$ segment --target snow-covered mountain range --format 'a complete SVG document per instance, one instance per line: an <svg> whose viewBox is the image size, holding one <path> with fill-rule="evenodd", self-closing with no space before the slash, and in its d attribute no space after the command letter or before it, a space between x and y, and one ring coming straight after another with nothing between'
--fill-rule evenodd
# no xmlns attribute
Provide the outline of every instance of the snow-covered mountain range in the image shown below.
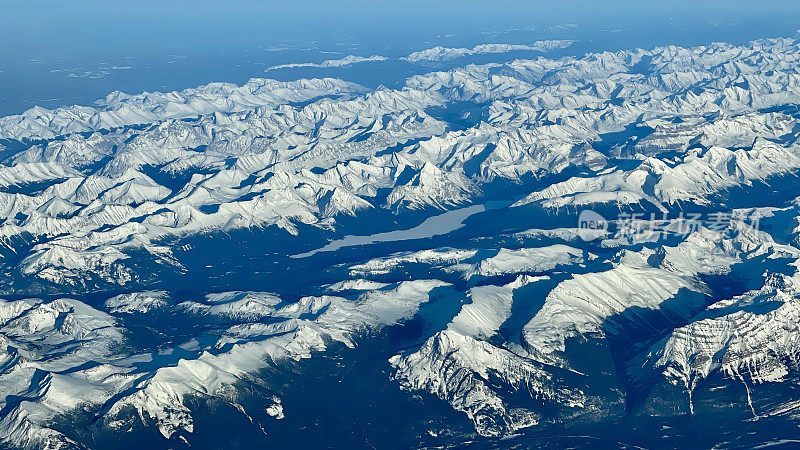
<svg viewBox="0 0 800 450"><path fill-rule="evenodd" d="M448 445L469 440L527 436L530 431L658 417L724 417L729 425L769 418L796 423L798 404L800 212L800 41L773 38L739 46L720 43L694 48L666 47L477 65L409 77L401 89L372 89L331 78L282 82L256 78L241 86L218 83L171 93L111 94L93 107L38 108L0 119L0 293L0 387L0 440L23 447L90 446L89 436L124 436L148 427L171 445L192 444L198 413L194 398L214 398L237 411L268 440L275 421L292 420L291 386L271 385L264 371L281 371L303 360L324 359L333 348L345 355L380 341L381 380L408 397L420 396L458 412L472 431L429 429L412 444ZM483 205L452 229L326 252L325 242L348 236L413 228L426 218L473 205ZM612 221L620 213L633 217L634 228L610 227L588 241L578 227L578 212L592 208ZM258 413L250 409L244 386L251 382L264 391ZM416 61L450 59L453 52L435 49L408 56ZM686 230L685 212L717 217ZM457 56L515 50L478 46ZM786 436L779 434L741 441L741 446ZM708 433L710 445L732 436Z"/></svg>

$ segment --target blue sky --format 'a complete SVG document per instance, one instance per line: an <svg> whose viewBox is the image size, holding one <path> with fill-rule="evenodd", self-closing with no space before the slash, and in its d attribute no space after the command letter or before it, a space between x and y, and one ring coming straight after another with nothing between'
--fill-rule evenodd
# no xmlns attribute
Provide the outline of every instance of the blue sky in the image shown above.
<svg viewBox="0 0 800 450"><path fill-rule="evenodd" d="M262 76L266 65L323 60L327 51L365 55L378 53L392 57L435 45L466 46L489 42L523 43L540 38L572 38L595 44L590 49L645 47L670 43L690 45L712 41L744 41L761 37L793 35L800 26L800 11L795 0L728 1L712 0L679 1L577 0L490 1L374 1L355 0L333 1L175 0L105 1L85 0L1 0L0 9L0 97L0 115L17 113L36 104L51 107L72 103L86 104L116 88L128 92L185 88L212 81L242 82L251 77ZM550 28L565 24L576 24L580 27L568 30ZM612 36L610 30L623 31Z"/></svg>

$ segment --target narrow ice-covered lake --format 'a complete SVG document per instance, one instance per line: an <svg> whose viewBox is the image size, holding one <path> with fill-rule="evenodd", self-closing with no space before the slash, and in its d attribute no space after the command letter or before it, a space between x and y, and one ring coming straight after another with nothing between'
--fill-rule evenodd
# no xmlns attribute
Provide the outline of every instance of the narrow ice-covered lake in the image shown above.
<svg viewBox="0 0 800 450"><path fill-rule="evenodd" d="M371 235L348 235L340 239L332 241L323 247L292 256L292 258L306 258L320 252L328 252L335 251L341 248L378 243L428 238L449 233L464 226L464 221L471 216L486 210L486 205L475 205L447 212L427 219L419 225L410 229L379 233Z"/></svg>

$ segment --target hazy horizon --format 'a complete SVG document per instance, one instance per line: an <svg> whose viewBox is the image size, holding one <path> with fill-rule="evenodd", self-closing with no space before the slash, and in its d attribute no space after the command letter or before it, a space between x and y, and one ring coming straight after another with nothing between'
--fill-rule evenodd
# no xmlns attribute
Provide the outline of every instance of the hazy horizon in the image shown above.
<svg viewBox="0 0 800 450"><path fill-rule="evenodd" d="M721 41L740 43L759 38L794 36L800 26L800 13L790 1L742 2L676 2L646 5L634 2L543 1L522 5L502 1L488 8L479 2L406 2L396 5L362 1L337 2L301 1L292 3L237 1L220 4L211 1L189 2L181 0L164 4L150 0L136 3L82 1L66 3L51 1L25 2L14 0L5 2L0 23L0 39L14 44L0 47L0 116L18 114L36 105L50 108L75 104L87 105L115 90L131 93L179 90L217 81L241 83L250 78L264 76L283 80L319 76L317 71L305 69L264 73L264 69L273 65L322 61L350 55L367 56L376 54L394 58L437 45L468 47L483 43L524 44L543 39L575 39L580 44L564 54L673 44L686 46ZM364 68L358 74L333 72L334 76L374 85L404 78Z"/></svg>

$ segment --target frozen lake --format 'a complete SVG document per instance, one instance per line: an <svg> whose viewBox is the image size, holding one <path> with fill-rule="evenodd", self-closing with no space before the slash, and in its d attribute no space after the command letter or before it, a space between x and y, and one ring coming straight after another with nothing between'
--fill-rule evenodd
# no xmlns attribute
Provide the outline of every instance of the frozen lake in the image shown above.
<svg viewBox="0 0 800 450"><path fill-rule="evenodd" d="M471 216L486 210L486 205L475 205L447 212L427 219L419 225L413 228L362 236L349 235L329 243L323 247L301 254L293 255L292 258L303 258L312 256L317 253L335 251L341 248L385 242L391 242L426 238L446 234L464 226L464 221Z"/></svg>

